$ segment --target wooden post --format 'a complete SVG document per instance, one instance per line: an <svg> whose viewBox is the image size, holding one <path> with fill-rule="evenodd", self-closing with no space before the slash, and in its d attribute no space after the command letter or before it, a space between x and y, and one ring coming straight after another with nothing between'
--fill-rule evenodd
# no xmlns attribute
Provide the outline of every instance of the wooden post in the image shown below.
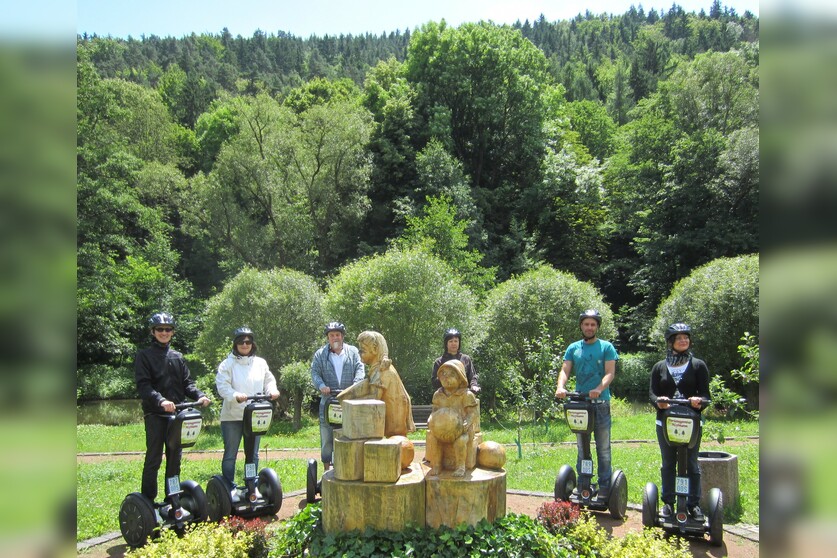
<svg viewBox="0 0 837 558"><path fill-rule="evenodd" d="M364 475L364 445L367 440L352 440L344 437L334 438L334 452L333 456L334 462L335 477L340 480L362 480Z"/></svg>
<svg viewBox="0 0 837 558"><path fill-rule="evenodd" d="M363 481L368 482L396 482L401 474L401 440L382 439L364 442L363 451Z"/></svg>
<svg viewBox="0 0 837 558"><path fill-rule="evenodd" d="M343 412L342 435L350 439L378 439L384 437L385 417L385 404L378 400L346 400L341 403Z"/></svg>

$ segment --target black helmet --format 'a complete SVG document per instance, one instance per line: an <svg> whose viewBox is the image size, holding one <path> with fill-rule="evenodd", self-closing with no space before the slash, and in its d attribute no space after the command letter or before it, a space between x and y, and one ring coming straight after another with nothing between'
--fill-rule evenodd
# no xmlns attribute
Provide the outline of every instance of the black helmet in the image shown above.
<svg viewBox="0 0 837 558"><path fill-rule="evenodd" d="M682 333L687 334L691 339L691 329L689 325L681 322L669 325L665 333L665 338L668 343L672 336Z"/></svg>
<svg viewBox="0 0 837 558"><path fill-rule="evenodd" d="M154 314L149 318L148 323L149 327L153 328L160 325L169 325L176 328L174 317L170 314L165 312L159 312Z"/></svg>
<svg viewBox="0 0 837 558"><path fill-rule="evenodd" d="M443 340L445 344L451 339L455 337L461 339L461 332L455 328L449 328L445 330Z"/></svg>
<svg viewBox="0 0 837 558"><path fill-rule="evenodd" d="M236 340L240 337L244 336L248 336L254 339L254 333L250 328L246 326L242 326L234 331L234 340Z"/></svg>
<svg viewBox="0 0 837 558"><path fill-rule="evenodd" d="M343 323L335 321L332 321L327 324L324 329L324 334L326 335L332 331L340 331L345 337L346 333L346 329Z"/></svg>
<svg viewBox="0 0 837 558"><path fill-rule="evenodd" d="M579 315L579 326L583 320L589 318L596 320L597 324L601 326L602 319L601 315L598 310L594 309L587 309Z"/></svg>

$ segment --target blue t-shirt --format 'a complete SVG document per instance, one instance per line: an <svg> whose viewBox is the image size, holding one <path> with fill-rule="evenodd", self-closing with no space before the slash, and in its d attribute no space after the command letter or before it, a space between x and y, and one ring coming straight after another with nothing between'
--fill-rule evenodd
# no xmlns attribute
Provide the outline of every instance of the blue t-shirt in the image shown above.
<svg viewBox="0 0 837 558"><path fill-rule="evenodd" d="M605 374L604 365L606 361L618 360L618 355L614 346L608 341L598 339L593 343L587 344L582 340L572 343L565 352L564 360L573 362L573 371L576 376L576 390L580 392L587 392L597 387ZM609 386L600 394L600 399L611 400Z"/></svg>

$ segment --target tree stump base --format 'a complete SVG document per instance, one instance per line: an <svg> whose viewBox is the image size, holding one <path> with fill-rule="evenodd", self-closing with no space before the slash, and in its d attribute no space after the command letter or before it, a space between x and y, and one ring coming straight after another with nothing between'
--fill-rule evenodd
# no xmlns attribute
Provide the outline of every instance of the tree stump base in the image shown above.
<svg viewBox="0 0 837 558"><path fill-rule="evenodd" d="M404 470L396 482L390 483L367 483L359 481L342 481L335 478L333 469L326 472L322 478L322 506L323 528L326 533L351 531L356 530L362 531L367 527L383 530L402 531L409 525L420 527L425 527L425 473L419 463L413 461L408 469Z"/></svg>
<svg viewBox="0 0 837 558"><path fill-rule="evenodd" d="M467 471L464 477L452 477L452 471L442 471L438 477L429 477L425 478L426 490L425 498L426 504L425 522L428 527L437 528L443 525L454 528L462 524L475 525L482 519L492 522L506 514L506 470L490 470L475 468ZM430 468L423 466L425 475Z"/></svg>

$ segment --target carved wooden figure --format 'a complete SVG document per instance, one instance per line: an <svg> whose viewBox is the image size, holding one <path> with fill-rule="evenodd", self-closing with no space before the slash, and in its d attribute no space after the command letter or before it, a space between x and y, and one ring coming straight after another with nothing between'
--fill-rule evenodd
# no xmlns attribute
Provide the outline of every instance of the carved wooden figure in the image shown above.
<svg viewBox="0 0 837 558"><path fill-rule="evenodd" d="M473 444L476 424L478 417L478 405L475 395L469 390L464 366L461 361L454 359L442 364L437 373L442 385L435 393L432 400L433 410L429 418L426 440L426 457L430 464L429 476L436 477L444 470L449 469L453 470L452 477L465 477L466 459L469 447Z"/></svg>
<svg viewBox="0 0 837 558"><path fill-rule="evenodd" d="M388 347L385 339L380 333L373 331L364 331L358 335L357 341L362 360L367 367L367 378L344 391L337 397L341 401L355 399L378 399L384 402L386 407L385 436L405 435L416 430L412 417L411 400L397 371L388 357Z"/></svg>

